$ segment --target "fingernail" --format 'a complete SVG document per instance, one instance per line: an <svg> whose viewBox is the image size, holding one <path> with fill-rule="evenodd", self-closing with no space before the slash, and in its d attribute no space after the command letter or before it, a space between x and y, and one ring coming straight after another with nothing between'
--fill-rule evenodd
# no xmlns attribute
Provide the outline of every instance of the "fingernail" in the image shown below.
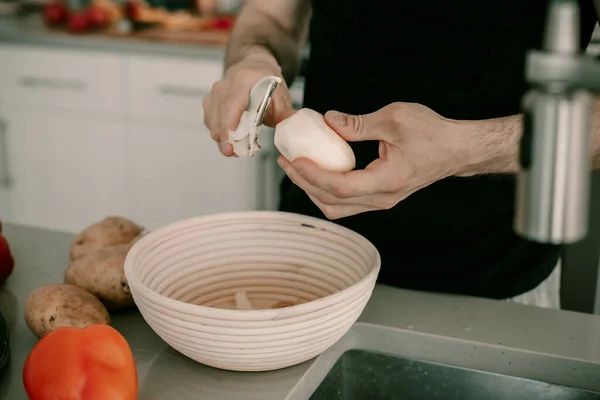
<svg viewBox="0 0 600 400"><path fill-rule="evenodd" d="M325 113L325 118L329 121L336 125L341 126L346 126L347 114L342 113L337 111L329 111Z"/></svg>

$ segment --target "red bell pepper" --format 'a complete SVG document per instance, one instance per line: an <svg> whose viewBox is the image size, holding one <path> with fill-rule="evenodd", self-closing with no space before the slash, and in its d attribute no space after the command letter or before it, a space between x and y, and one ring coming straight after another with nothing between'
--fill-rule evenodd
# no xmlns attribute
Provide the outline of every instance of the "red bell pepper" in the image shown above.
<svg viewBox="0 0 600 400"><path fill-rule="evenodd" d="M128 400L137 400L138 384L137 372L132 352L125 338L116 330L108 325L96 324L84 328L62 327L47 334L36 344L28 356L23 369L23 381L26 392L30 400L107 400L111 399Z"/></svg>

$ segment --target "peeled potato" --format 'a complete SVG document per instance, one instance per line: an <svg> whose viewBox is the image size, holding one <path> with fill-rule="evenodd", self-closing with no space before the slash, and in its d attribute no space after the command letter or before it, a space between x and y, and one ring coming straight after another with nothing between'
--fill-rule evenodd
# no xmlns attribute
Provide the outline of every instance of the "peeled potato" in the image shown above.
<svg viewBox="0 0 600 400"><path fill-rule="evenodd" d="M299 158L306 158L312 161L322 169L333 172L348 172L354 169L356 162L354 153L350 145L327 124L323 115L311 109L304 108L298 111L288 118L277 124L275 129L274 144L277 149L288 161L292 162Z"/></svg>
<svg viewBox="0 0 600 400"><path fill-rule="evenodd" d="M135 304L126 278L124 272L124 263L126 256L132 245L133 244L122 244L109 247L93 249L72 261L70 265L65 272L64 282L70 284L77 286L87 291L97 297L109 309L115 309L129 307Z"/></svg>
<svg viewBox="0 0 600 400"><path fill-rule="evenodd" d="M131 243L138 238L144 228L130 220L125 218L112 216L95 223L88 227L75 237L70 250L70 256L71 260L75 260L91 250L118 245Z"/></svg>
<svg viewBox="0 0 600 400"><path fill-rule="evenodd" d="M50 284L41 287L30 293L25 303L25 320L30 330L39 338L60 327L68 326L81 328L93 324L110 324L110 317L108 311L98 299L88 292L78 287L67 284Z"/></svg>

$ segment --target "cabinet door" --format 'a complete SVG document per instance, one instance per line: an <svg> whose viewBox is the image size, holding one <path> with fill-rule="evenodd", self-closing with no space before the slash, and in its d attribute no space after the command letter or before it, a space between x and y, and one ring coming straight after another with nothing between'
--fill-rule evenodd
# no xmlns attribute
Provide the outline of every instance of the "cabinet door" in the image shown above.
<svg viewBox="0 0 600 400"><path fill-rule="evenodd" d="M71 232L78 232L91 223L108 215L130 215L131 199L128 190L128 172L126 162L126 140L124 127L116 122L82 119L75 116L57 116L23 113L13 110L5 110L6 132L9 159L8 172L11 178L10 197L12 211L9 220L16 223Z"/></svg>
<svg viewBox="0 0 600 400"><path fill-rule="evenodd" d="M122 89L124 85L123 67L126 63L121 55L95 51L58 49L54 47L23 45L14 46L0 45L0 102L30 109L34 108L72 110L76 110L80 113L109 114L122 113L123 107Z"/></svg>
<svg viewBox="0 0 600 400"><path fill-rule="evenodd" d="M262 166L260 157L244 158L227 158L222 156L206 130L134 125L131 129L132 145L131 166L132 186L131 191L135 196L135 205L133 214L138 221L148 228L153 229L172 222L205 214L256 209L259 195L257 172Z"/></svg>
<svg viewBox="0 0 600 400"><path fill-rule="evenodd" d="M204 59L186 59L144 56L130 56L128 62L128 79L127 108L129 113L136 119L142 121L151 121L166 122L172 125L194 128L203 125L203 116L202 101L205 95L209 93L213 84L222 76L223 61Z"/></svg>

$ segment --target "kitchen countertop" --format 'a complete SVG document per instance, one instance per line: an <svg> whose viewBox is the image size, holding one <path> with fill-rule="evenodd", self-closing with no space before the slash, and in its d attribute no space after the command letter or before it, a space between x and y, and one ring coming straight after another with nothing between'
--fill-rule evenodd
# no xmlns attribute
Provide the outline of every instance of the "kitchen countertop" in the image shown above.
<svg viewBox="0 0 600 400"><path fill-rule="evenodd" d="M106 37L99 35L80 35L48 32L44 26L41 16L37 13L27 15L4 17L0 17L0 42L24 45L35 45L59 47L74 49L114 52L185 57L219 59L224 58L224 47L216 45L206 45L167 43L125 38Z"/></svg>
<svg viewBox="0 0 600 400"><path fill-rule="evenodd" d="M98 35L79 35L63 33L51 33L45 28L39 13L32 13L24 15L0 17L0 43L20 45L49 46L61 48L89 50L134 54L213 59L220 60L224 58L225 50L224 46L216 45L201 45L185 43L177 43L154 41L139 39L111 37ZM303 61L306 61L310 49L308 45L303 52Z"/></svg>
<svg viewBox="0 0 600 400"><path fill-rule="evenodd" d="M532 354L544 354L566 359L600 363L600 317L565 311L548 310L498 301L457 296L422 293L378 285L359 321L380 326L393 327L399 332L407 332L476 343L504 349L523 349ZM113 325L127 338L136 359L140 384L140 400L243 399L284 400L292 390L298 390L299 382L315 362L314 360L283 370L261 373L243 373L223 371L204 366L189 359L172 349L155 334L145 322L136 309L112 313ZM27 399L20 378L24 361L37 340L29 331L23 317L24 300L31 291L44 284L61 282L63 273L69 262L68 254L73 235L64 233L7 224L4 229L16 260L15 272L0 289L0 308L6 319L10 330L11 359L7 370L0 381L0 399L15 400ZM503 367L508 374L511 368L508 364Z"/></svg>

